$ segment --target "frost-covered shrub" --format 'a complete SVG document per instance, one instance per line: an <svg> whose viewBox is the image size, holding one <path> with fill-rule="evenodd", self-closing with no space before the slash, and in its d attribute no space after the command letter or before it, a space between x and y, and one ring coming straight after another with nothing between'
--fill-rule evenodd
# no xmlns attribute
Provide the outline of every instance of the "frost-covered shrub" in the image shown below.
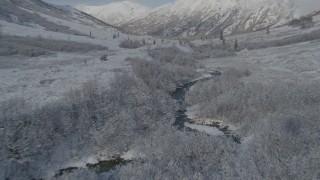
<svg viewBox="0 0 320 180"><path fill-rule="evenodd" d="M320 105L320 93L317 93L316 89L318 89L319 85L315 83L298 83L294 84L286 82L278 83L280 82L246 82L241 77L247 77L247 71L239 72L232 70L233 73L226 71L227 75L225 73L221 76L204 83L199 83L192 88L188 95L188 100L190 104L201 104L199 115L205 117L223 119L232 123L244 126L248 126L251 130L255 129L252 125L256 120L265 118L266 116L279 114L296 112L308 110L313 110ZM290 127L294 128L295 124L290 124L286 127Z"/></svg>
<svg viewBox="0 0 320 180"><path fill-rule="evenodd" d="M142 153L146 155L146 160L142 163L138 162L134 162L122 167L116 175L121 179L148 179L151 177L154 179L222 179L227 178L233 179L236 175L236 171L232 168L232 161L235 157L235 150L238 146L230 142L224 137L219 136L215 137L208 136L200 133L192 133L178 132L175 130L166 130L168 131L158 133L157 131L154 137L156 137L145 142L146 146L139 148Z"/></svg>
<svg viewBox="0 0 320 180"><path fill-rule="evenodd" d="M100 56L100 61L107 61L108 59L108 54L104 54Z"/></svg>
<svg viewBox="0 0 320 180"><path fill-rule="evenodd" d="M25 47L23 48L19 48L18 50L18 54L21 55L31 57L35 57L47 54L48 52L41 48L35 48Z"/></svg>
<svg viewBox="0 0 320 180"><path fill-rule="evenodd" d="M143 46L143 45L140 41L136 40L133 40L127 39L123 41L122 41L119 46L119 47L124 48L133 49L138 48Z"/></svg>
<svg viewBox="0 0 320 180"><path fill-rule="evenodd" d="M97 81L90 81L84 84L80 89L72 90L68 92L63 100L34 109L30 109L27 104L22 101L9 101L1 105L0 129L4 129L3 133L0 137L2 142L0 159L1 159L0 167L3 167L4 163L8 163L6 170L7 177L16 177L20 176L34 178L38 178L46 172L48 161L55 162L55 158L64 159L66 162L76 154L79 158L96 154L102 150L114 151L121 153L128 150L137 138L142 138L153 132L154 129L160 126L169 126L173 123L175 104L168 94L163 93L162 91L152 90L142 81L136 78L123 75L116 77L114 81L110 84L109 88L100 87ZM60 151L64 153L55 154Z"/></svg>
<svg viewBox="0 0 320 180"><path fill-rule="evenodd" d="M223 72L222 78L233 79L238 78L247 77L251 75L251 73L248 67L230 67L226 68Z"/></svg>
<svg viewBox="0 0 320 180"><path fill-rule="evenodd" d="M231 56L237 55L236 54L232 48L231 46L224 44L217 44L211 43L213 44L208 44L197 46L193 44L190 44L190 45L193 50L193 58L194 56L197 60L198 59L215 58Z"/></svg>
<svg viewBox="0 0 320 180"><path fill-rule="evenodd" d="M305 33L297 35L291 36L292 37L287 37L280 39L262 42L242 42L239 46L238 50L248 49L249 50L255 49L259 49L271 47L276 47L289 45L298 43L316 40L320 38L320 30L315 30L309 33Z"/></svg>
<svg viewBox="0 0 320 180"><path fill-rule="evenodd" d="M31 57L35 57L47 54L49 52L41 48L34 47L22 45L20 45L13 43L7 42L4 46L0 47L0 56L5 56L18 54L24 56ZM0 44L2 44L1 41Z"/></svg>
<svg viewBox="0 0 320 180"><path fill-rule="evenodd" d="M162 63L169 63L177 65L182 66L194 67L195 68L197 64L195 59L188 53L182 51L176 47L172 47L168 48L159 48L153 49L150 53L149 51L150 56L154 58L156 60L161 62Z"/></svg>
<svg viewBox="0 0 320 180"><path fill-rule="evenodd" d="M313 18L311 17L300 17L302 18L292 20L288 25L295 27L308 28L312 27L316 24L313 22Z"/></svg>
<svg viewBox="0 0 320 180"><path fill-rule="evenodd" d="M149 55L154 59L151 61L149 61L136 58L128 58L132 63L133 72L140 78L148 85L153 88L158 89L164 90L167 92L172 92L178 87L195 79L198 75L195 69L197 66L197 62L189 56L190 54L185 53L175 47L169 48L157 48L149 51Z"/></svg>
<svg viewBox="0 0 320 180"><path fill-rule="evenodd" d="M159 62L157 60L153 61L148 61L136 59L136 60L132 61L133 72L140 78L149 86L155 89L160 89L164 90L168 92L174 91L178 86L181 86L197 77L197 72L192 68L181 66L174 64Z"/></svg>
<svg viewBox="0 0 320 180"><path fill-rule="evenodd" d="M276 82L264 81L255 81L246 79L247 74L245 70L239 70L235 71L231 69L223 72L230 75L224 74L209 81L197 83L188 94L188 100L191 105L199 104L199 110L196 116L200 117L219 119L236 126L235 132L243 137L242 148L237 149L237 155L233 162L234 171L222 170L224 174L236 173L240 179L262 179L266 178L271 179L283 178L296 179L312 179L317 176L320 165L315 159L320 158L319 149L320 145L320 141L316 141L320 138L319 130L320 130L319 112L320 102L319 84L311 82L295 82L295 83L283 81ZM231 163L227 159L225 164Z"/></svg>
<svg viewBox="0 0 320 180"><path fill-rule="evenodd" d="M107 50L108 48L102 46L76 42L59 40L52 40L40 38L23 37L9 36L4 36L4 37L0 39L0 56L2 56L18 54L26 56L33 57L46 54L49 53L46 51L53 51L74 52L86 52L94 50Z"/></svg>

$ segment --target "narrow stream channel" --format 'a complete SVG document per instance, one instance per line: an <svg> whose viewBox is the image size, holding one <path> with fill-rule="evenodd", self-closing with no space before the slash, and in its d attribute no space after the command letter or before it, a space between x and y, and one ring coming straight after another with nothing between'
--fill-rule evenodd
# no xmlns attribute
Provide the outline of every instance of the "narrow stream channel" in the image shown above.
<svg viewBox="0 0 320 180"><path fill-rule="evenodd" d="M100 162L93 164L89 164L91 163L86 164L86 168L87 168L90 170L94 171L99 174L105 173L110 171L114 169L118 166L121 166L126 164L130 162L129 160L126 160L122 158L120 156L110 160L98 161ZM83 167L67 167L69 168L60 169L58 172L54 177L56 178L61 176L65 174L74 172L82 168Z"/></svg>
<svg viewBox="0 0 320 180"><path fill-rule="evenodd" d="M214 73L210 73L211 76L190 82L181 87L177 88L171 95L173 98L177 100L179 105L179 109L176 113L176 119L173 125L177 127L180 131L182 129L193 130L193 129L186 127L185 124L186 122L190 123L191 121L186 114L187 110L186 97L187 92L189 91L192 86L199 82L204 82L209 80L215 77L217 77L221 76L221 72L216 72ZM235 142L240 144L241 142L241 138L230 131L228 126L221 126L219 122L215 122L210 125L206 125L209 127L215 128L222 132L225 135L230 138Z"/></svg>
<svg viewBox="0 0 320 180"><path fill-rule="evenodd" d="M177 127L179 130L184 129L191 130L189 131L194 131L194 130L185 126L185 122L190 122L190 120L186 114L187 110L186 97L187 92L189 91L192 86L199 82L204 82L209 80L215 77L217 77L221 76L221 72L216 72L214 73L210 73L211 76L209 77L204 78L188 83L183 86L176 89L171 95L173 98L177 100L179 105L179 109L176 113L176 117L175 121L173 125ZM116 157L116 158L110 160L100 161L98 163L94 164L86 164L86 168L95 171L99 174L108 172L114 169L118 166L125 165L125 164L131 162L120 157ZM241 143L240 138L237 136L231 133L227 126L222 127L218 122L216 123L211 124L213 125L206 125L209 127L215 128L222 132L228 137L232 138L234 142L239 143ZM69 168L60 169L56 175L55 176L56 178L61 176L67 173L71 173L80 169L82 168L80 167L67 167Z"/></svg>

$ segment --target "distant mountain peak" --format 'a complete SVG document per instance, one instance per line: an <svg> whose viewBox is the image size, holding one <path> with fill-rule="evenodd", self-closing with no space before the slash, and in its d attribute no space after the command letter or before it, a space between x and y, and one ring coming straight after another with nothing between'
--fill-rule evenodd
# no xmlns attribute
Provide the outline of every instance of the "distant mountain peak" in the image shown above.
<svg viewBox="0 0 320 180"><path fill-rule="evenodd" d="M149 7L141 5L137 3L130 1L123 1L121 2L115 2L100 6L83 6L85 5L76 6L76 8L93 16L108 23L116 26L120 26L126 23L134 21L144 17L148 14L152 12L153 9Z"/></svg>

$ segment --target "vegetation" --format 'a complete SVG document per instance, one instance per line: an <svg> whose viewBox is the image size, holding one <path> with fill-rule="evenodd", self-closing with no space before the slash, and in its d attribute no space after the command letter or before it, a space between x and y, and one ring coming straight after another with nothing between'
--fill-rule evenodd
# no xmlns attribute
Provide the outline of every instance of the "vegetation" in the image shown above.
<svg viewBox="0 0 320 180"><path fill-rule="evenodd" d="M294 27L309 28L314 26L316 24L313 21L313 17L307 16L305 17L300 17L302 18L292 20L289 24L289 25Z"/></svg>
<svg viewBox="0 0 320 180"><path fill-rule="evenodd" d="M319 34L319 30L310 33L262 43L235 42L230 44L208 44L197 46L190 44L193 52L188 54L176 47L147 49L152 60L129 57L125 62L131 62L132 70L128 73L116 74L113 80L107 85L100 84L97 79L86 82L79 88L68 91L61 100L32 109L25 99L15 98L0 105L0 169L0 178L21 179L45 178L50 170L60 172L56 167L81 159L98 155L110 157L132 151L137 154L132 161L117 167L106 173L98 173L85 167L53 178L56 179L284 179L315 179L319 178L320 116L320 84L312 81L293 81L282 79L271 81L266 77L257 77L254 63L234 66L227 63L220 69L222 74L204 82L199 81L186 93L188 105L197 107L196 118L220 120L233 127L232 131L241 137L241 144L236 143L224 136L210 136L204 133L186 129L178 130L172 125L175 121L178 105L170 95L174 90L199 77L199 59L233 56L237 54L234 50L253 49L285 45L310 40ZM26 46L26 55L33 56L50 51L58 51L60 46L65 47L62 51L83 51L95 48L99 50L104 47L77 43L30 38L4 37L0 41L7 46L15 47L19 50ZM128 40L121 42L120 47L127 48L137 48L145 45L144 41ZM52 83L55 79L40 80L41 84ZM107 55L102 55L100 60L107 61Z"/></svg>
<svg viewBox="0 0 320 180"><path fill-rule="evenodd" d="M75 52L86 52L94 50L104 50L108 49L107 47L96 45L91 44L74 42L73 41L53 40L45 39L41 37L36 38L28 37L7 36L3 36L0 40L0 56L14 55L17 54L32 57L48 54L50 51Z"/></svg>
<svg viewBox="0 0 320 180"><path fill-rule="evenodd" d="M266 48L271 47L276 47L290 45L298 43L316 40L320 38L320 30L315 30L309 33L306 33L289 37L285 37L285 38L268 41L262 43L260 42L241 42L241 43L238 47L238 51L245 49L249 50Z"/></svg>
<svg viewBox="0 0 320 180"><path fill-rule="evenodd" d="M133 72L140 78L149 86L155 89L160 89L164 90L168 92L174 91L177 87L181 86L186 83L191 81L198 76L197 72L195 71L196 63L195 61L173 46L172 48L158 49L153 50L150 54L154 59L154 61L149 61L138 59L131 60L132 64Z"/></svg>
<svg viewBox="0 0 320 180"><path fill-rule="evenodd" d="M124 48L133 49L138 48L143 46L143 43L139 42L141 41L135 40L125 39L127 40L122 41L119 46L119 47Z"/></svg>
<svg viewBox="0 0 320 180"><path fill-rule="evenodd" d="M193 58L197 59L214 58L224 57L231 56L235 56L236 54L232 46L225 44L206 44L198 46L196 46L191 43L190 42L190 46L193 50Z"/></svg>
<svg viewBox="0 0 320 180"><path fill-rule="evenodd" d="M69 152L76 150L77 156L85 156L95 152L107 150L107 151L126 152L132 147L136 140L145 138L158 127L169 127L173 123L175 104L170 96L160 91L151 90L144 82L137 78L124 75L120 75L115 78L108 89L100 86L97 81L90 81L86 83L79 89L68 92L63 100L33 110L29 108L27 103L20 99L14 99L1 105L0 127L5 129L4 134L0 137L2 143L0 160L7 163L6 176L15 179L19 179L19 177L25 177L36 178L37 173L41 173L43 168L48 168L48 160L54 160L57 151L68 151L65 153L59 153L59 158L66 159L70 158ZM104 146L108 143L108 147Z"/></svg>

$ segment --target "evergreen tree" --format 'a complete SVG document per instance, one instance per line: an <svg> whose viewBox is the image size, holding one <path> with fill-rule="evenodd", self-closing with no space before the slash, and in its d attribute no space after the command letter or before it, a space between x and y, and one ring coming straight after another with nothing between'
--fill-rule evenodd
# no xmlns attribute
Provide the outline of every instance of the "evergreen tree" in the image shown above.
<svg viewBox="0 0 320 180"><path fill-rule="evenodd" d="M220 40L223 40L224 38L223 31L221 31L220 36Z"/></svg>
<svg viewBox="0 0 320 180"><path fill-rule="evenodd" d="M236 39L235 42L234 46L235 52L238 48L238 39Z"/></svg>

